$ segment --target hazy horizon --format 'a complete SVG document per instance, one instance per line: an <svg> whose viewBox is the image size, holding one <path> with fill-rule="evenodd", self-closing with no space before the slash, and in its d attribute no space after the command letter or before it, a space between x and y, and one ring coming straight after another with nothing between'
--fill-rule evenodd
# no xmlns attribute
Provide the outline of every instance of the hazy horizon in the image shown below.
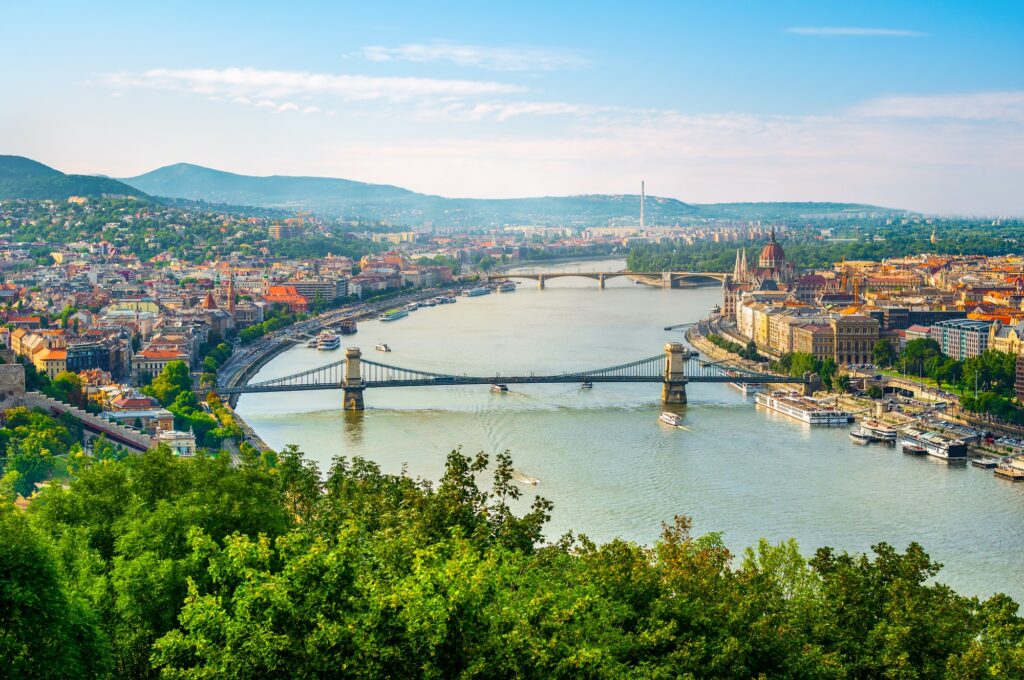
<svg viewBox="0 0 1024 680"><path fill-rule="evenodd" d="M11 67L2 81L8 105L0 109L0 152L27 156L65 172L131 177L180 161L240 174L336 177L451 197L484 198L636 193L643 178L650 194L692 203L798 201L862 203L926 213L999 216L1024 214L1024 40L1024 10L1015 6L973 6L967 2L867 3L837 9L793 1L769 8L735 3L648 3L637 6L522 3L513 8L454 3L436 8L400 3L382 9L311 2L292 9L231 3L210 7L188 2L165 8L106 2L88 8L60 3L6 8L10 26L46 26L44 42L31 30L15 31L0 46L0 54Z"/></svg>

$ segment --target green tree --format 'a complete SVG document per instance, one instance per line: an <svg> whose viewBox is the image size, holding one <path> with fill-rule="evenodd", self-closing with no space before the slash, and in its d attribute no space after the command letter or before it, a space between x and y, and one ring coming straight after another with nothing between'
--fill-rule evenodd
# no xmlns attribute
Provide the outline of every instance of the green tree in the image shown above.
<svg viewBox="0 0 1024 680"><path fill-rule="evenodd" d="M45 537L32 528L27 518L8 503L0 503L0 660L5 677L87 678L104 676L109 668L109 649L94 614L69 586L54 550Z"/></svg>
<svg viewBox="0 0 1024 680"><path fill-rule="evenodd" d="M154 397L165 407L169 405L183 392L192 390L192 378L187 364L182 361L172 361L167 364L159 375L154 378L149 384L142 389L144 393Z"/></svg>
<svg viewBox="0 0 1024 680"><path fill-rule="evenodd" d="M884 367L891 367L896 360L898 355L897 351L893 346L889 339L885 338L881 338L875 342L873 349L873 360L876 365Z"/></svg>

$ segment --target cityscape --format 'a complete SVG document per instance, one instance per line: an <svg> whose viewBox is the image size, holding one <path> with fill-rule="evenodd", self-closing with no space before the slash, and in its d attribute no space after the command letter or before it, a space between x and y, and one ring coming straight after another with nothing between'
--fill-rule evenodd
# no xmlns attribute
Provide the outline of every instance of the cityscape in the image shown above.
<svg viewBox="0 0 1024 680"><path fill-rule="evenodd" d="M737 8L653 2L664 27L606 6L392 7L382 11L329 5L148 9L127 17L117 6L11 9L15 24L50 22L64 65L40 59L3 83L13 102L0 119L0 668L47 677L792 677L1023 678L1024 427L1024 96L1023 16L1016 8L947 3L809 10L794 3L747 10L742 47L727 29ZM147 23L194 31L195 54L168 37L127 37ZM81 42L100 21L125 34L124 53ZM212 29L233 24L251 38L280 37L270 53ZM694 50L734 49L694 71ZM513 44L494 32L495 21L527 37ZM626 51L612 36L657 38ZM0 51L10 58L29 44L18 36Z"/></svg>

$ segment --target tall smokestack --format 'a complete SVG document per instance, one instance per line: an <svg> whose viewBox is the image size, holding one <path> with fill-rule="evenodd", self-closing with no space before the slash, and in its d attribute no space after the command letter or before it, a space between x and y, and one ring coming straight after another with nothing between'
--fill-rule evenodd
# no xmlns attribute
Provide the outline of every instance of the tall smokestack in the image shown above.
<svg viewBox="0 0 1024 680"><path fill-rule="evenodd" d="M640 226L641 230L644 229L645 221L645 217L644 213L645 207L645 184L643 180L641 182L641 190L640 213Z"/></svg>

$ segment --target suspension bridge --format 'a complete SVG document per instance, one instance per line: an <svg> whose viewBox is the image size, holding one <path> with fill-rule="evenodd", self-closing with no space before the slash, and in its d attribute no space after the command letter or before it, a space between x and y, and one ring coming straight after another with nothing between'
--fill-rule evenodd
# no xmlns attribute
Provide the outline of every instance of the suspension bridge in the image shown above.
<svg viewBox="0 0 1024 680"><path fill-rule="evenodd" d="M343 360L294 374L252 383L217 389L221 395L343 389L345 410L364 410L364 391L371 388L433 386L579 383L662 383L662 402L666 404L685 404L687 383L713 383L738 382L755 384L782 383L801 384L806 391L810 381L808 377L786 377L746 370L700 359L697 353L688 350L680 343L668 343L661 354L618 365L588 370L549 374L471 376L439 373L400 367L362 358L360 348L349 347Z"/></svg>

